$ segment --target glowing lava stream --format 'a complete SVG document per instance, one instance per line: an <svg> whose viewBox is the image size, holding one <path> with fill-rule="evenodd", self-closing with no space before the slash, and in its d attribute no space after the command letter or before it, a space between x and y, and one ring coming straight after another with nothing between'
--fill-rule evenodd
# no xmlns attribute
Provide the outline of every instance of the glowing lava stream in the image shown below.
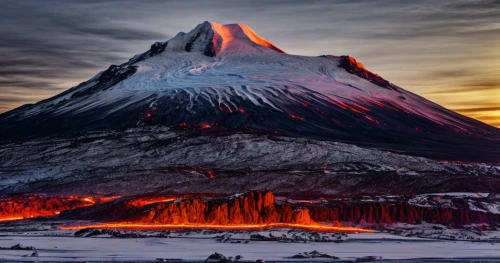
<svg viewBox="0 0 500 263"><path fill-rule="evenodd" d="M0 222L8 221L12 221L26 219L23 217L10 217L8 218L0 218Z"/></svg>
<svg viewBox="0 0 500 263"><path fill-rule="evenodd" d="M25 194L27 195L6 196L0 197L0 222L14 221L18 220L31 219L41 217L48 217L55 216L66 210L72 210L77 208L91 206L113 200L119 198L119 196L110 197L90 196L49 196L33 194Z"/></svg>
<svg viewBox="0 0 500 263"><path fill-rule="evenodd" d="M320 225L312 225L288 223L251 224L245 225L222 225L200 224L147 224L125 223L116 222L118 223L109 223L68 226L63 226L59 228L62 230L79 230L87 228L94 228L101 229L105 228L110 229L119 229L142 230L168 230L191 229L201 229L224 230L258 230L278 228L287 228L300 229L325 232L366 233L372 233L374 230L351 227L343 227Z"/></svg>

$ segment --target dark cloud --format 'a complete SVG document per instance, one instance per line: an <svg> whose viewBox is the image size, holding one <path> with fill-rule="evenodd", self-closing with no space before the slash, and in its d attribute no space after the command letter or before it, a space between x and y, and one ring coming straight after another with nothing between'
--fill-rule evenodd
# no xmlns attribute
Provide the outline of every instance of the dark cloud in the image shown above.
<svg viewBox="0 0 500 263"><path fill-rule="evenodd" d="M428 77L431 78L439 79L444 78L455 78L462 77L475 76L479 74L481 74L481 72L476 70L470 69L458 69L454 70L439 70L431 72L429 72Z"/></svg>
<svg viewBox="0 0 500 263"><path fill-rule="evenodd" d="M9 87L13 86L25 88L31 89L29 88L34 88L46 90L55 90L59 91L60 89L61 88L56 88L52 86L58 84L56 83L36 80L32 81L24 80L1 80L0 78L0 87Z"/></svg>
<svg viewBox="0 0 500 263"><path fill-rule="evenodd" d="M500 0L481 0L479 1L457 1L449 4L449 7L453 9L459 10L463 10L464 12L468 12L471 10L482 10L489 11L496 8L500 8Z"/></svg>
<svg viewBox="0 0 500 263"><path fill-rule="evenodd" d="M166 39L168 36L164 34L146 29L130 28L120 27L116 25L110 25L104 21L81 23L81 21L72 17L66 17L64 20L52 22L52 30L58 30L65 33L75 35L95 37L99 37L104 39L117 40L138 40L142 41L151 40L157 40Z"/></svg>

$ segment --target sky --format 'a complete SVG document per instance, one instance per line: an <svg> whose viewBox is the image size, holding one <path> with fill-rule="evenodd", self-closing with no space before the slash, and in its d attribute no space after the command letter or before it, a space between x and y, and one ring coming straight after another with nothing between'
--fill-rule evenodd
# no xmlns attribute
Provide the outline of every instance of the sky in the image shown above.
<svg viewBox="0 0 500 263"><path fill-rule="evenodd" d="M500 0L455 1L441 0L263 0L204 0L200 1L168 0L0 0L0 113L27 103L33 103L57 94L90 78L111 65L125 62L134 55L148 50L152 43L169 39L180 31L188 32L204 20L223 24L236 23L246 24L259 34L290 54L314 56L321 55L352 55L367 68L399 86L458 112L500 128Z"/></svg>

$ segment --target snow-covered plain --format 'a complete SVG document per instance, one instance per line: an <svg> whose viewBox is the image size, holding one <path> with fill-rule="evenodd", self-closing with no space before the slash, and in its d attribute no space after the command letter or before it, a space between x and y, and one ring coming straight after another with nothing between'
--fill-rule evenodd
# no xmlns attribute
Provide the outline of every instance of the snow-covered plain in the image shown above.
<svg viewBox="0 0 500 263"><path fill-rule="evenodd" d="M19 234L0 237L0 247L10 247L17 244L36 247L39 255L35 260L46 261L128 261L137 260L154 261L158 258L193 260L204 260L215 251L227 256L242 255L244 260L286 260L293 255L314 250L334 256L344 260L352 260L366 256L376 256L385 259L445 258L496 258L500 261L500 243L453 241L444 241L428 239L400 237L383 233L363 234L349 234L347 241L342 243L286 243L263 241L251 241L247 243L222 243L211 238L197 235L174 238L129 238L125 239L100 237L96 238L81 238L68 236L72 233L58 233L59 236L46 236L42 233L34 233L28 234ZM20 250L0 250L0 259L13 260L33 260L33 258L22 256L33 252Z"/></svg>

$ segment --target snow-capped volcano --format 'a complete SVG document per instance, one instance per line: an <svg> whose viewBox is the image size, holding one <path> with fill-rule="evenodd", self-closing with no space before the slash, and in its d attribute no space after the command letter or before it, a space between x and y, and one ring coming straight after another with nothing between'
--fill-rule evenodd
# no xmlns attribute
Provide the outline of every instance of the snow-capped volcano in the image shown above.
<svg viewBox="0 0 500 263"><path fill-rule="evenodd" d="M204 22L188 33L180 33L170 40L153 44L147 52L137 55L122 65L113 65L89 80L56 96L33 105L27 105L0 115L0 134L2 141L97 130L114 130L137 125L161 124L166 126L193 125L216 126L231 129L253 129L292 136L338 141L410 154L449 160L498 162L500 154L500 130L453 112L397 86L368 70L351 56L330 56L308 57L288 54L260 36L247 26L239 24L222 25L211 22Z"/></svg>
<svg viewBox="0 0 500 263"><path fill-rule="evenodd" d="M258 35L248 26L241 24L235 24L223 25L211 22L204 22L187 34L180 33L174 38L163 44L166 51L186 51L191 52L195 51L202 52L208 56L215 56L225 54L231 54L240 53L251 54L256 52L260 53L270 51L284 53L283 51L268 41Z"/></svg>

